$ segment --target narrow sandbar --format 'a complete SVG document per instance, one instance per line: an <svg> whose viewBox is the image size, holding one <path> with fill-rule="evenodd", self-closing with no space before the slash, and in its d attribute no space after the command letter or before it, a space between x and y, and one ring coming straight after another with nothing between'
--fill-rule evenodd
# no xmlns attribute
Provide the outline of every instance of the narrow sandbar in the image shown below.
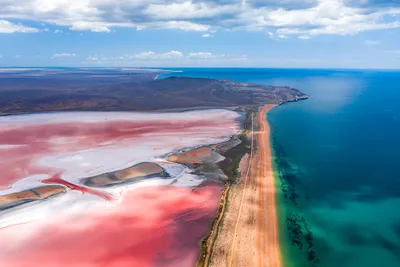
<svg viewBox="0 0 400 267"><path fill-rule="evenodd" d="M274 179L272 167L272 157L270 143L270 133L265 114L276 105L267 105L257 112L250 113L249 119L250 128L247 137L251 142L250 152L247 157L242 159L240 171L240 177L236 182L227 185L228 191L225 197L221 199L221 203L228 203L226 208L222 209L223 215L219 214L222 220L218 220L212 232L217 237L209 239L207 250L206 259L201 266L251 267L255 266L282 267L278 234ZM259 126L259 131L255 130Z"/></svg>
<svg viewBox="0 0 400 267"><path fill-rule="evenodd" d="M258 114L258 122L260 126L260 130L258 135L257 142L258 170L257 176L258 180L258 193L257 230L257 240L258 262L257 266L263 267L265 266L278 267L282 266L279 243L278 232L277 214L276 209L276 194L272 164L272 156L270 142L270 129L266 119L266 113L275 105L266 105Z"/></svg>

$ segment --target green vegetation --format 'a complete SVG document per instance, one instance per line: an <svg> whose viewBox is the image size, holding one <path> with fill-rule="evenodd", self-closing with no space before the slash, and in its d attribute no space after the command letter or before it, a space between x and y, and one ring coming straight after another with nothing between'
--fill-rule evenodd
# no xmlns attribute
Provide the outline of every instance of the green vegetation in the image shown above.
<svg viewBox="0 0 400 267"><path fill-rule="evenodd" d="M198 261L196 265L196 267L200 267L207 266L210 264L211 257L208 258L208 262L205 261L206 259L207 248L210 242L212 231L216 231L216 233L211 242L211 248L210 252L212 252L214 247L215 243L221 224L217 225L219 217L225 208L226 212L228 198L227 197L229 193L230 189L230 185L228 184L224 189L222 196L221 194L221 199L217 214L212 223L212 227L205 238L202 240L201 245L201 252L200 254L201 256ZM223 216L220 221L221 222L222 222L225 215L225 212L221 215Z"/></svg>
<svg viewBox="0 0 400 267"><path fill-rule="evenodd" d="M247 133L251 131L252 127L252 116L256 114L258 110L258 107L250 107L244 111L246 111L242 125L242 129L243 129L242 133L238 136L241 141L241 143L228 151L222 154L226 159L218 164L223 171L229 178L229 183L235 183L239 175L238 169L240 161L245 154L250 152L251 142L247 136Z"/></svg>
<svg viewBox="0 0 400 267"><path fill-rule="evenodd" d="M225 214L228 209L229 195L232 184L236 183L240 174L238 170L239 165L242 158L245 154L250 153L251 143L247 135L252 129L252 117L258 112L258 107L251 107L247 109L242 123L242 133L238 137L242 143L230 149L224 153L220 153L227 159L217 164L229 178L225 187L216 216L212 223L212 227L208 234L202 241L200 246L201 250L200 257L195 267L201 267L208 266L211 259L211 254L206 263L206 255L209 244L211 247L210 253L212 253L215 243L219 231L225 216ZM217 231L212 240L210 240L212 235L212 231ZM219 224L218 219L222 216Z"/></svg>

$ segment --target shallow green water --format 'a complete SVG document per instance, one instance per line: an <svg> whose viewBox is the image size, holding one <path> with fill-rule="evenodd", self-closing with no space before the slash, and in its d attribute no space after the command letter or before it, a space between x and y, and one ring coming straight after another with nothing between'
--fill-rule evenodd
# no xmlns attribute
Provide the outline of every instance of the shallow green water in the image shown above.
<svg viewBox="0 0 400 267"><path fill-rule="evenodd" d="M323 75L308 75L295 79L289 78L285 83L303 90L311 96L308 101L285 105L272 110L268 117L272 130L272 141L276 158L276 169L286 194L283 201L284 209L280 217L281 237L290 242L282 242L283 257L288 259L286 266L307 266L342 267L359 266L368 267L383 266L387 267L400 266L400 213L398 209L400 202L400 173L398 168L400 159L400 108L399 104L400 90L399 85L400 73L368 72L327 72Z"/></svg>
<svg viewBox="0 0 400 267"><path fill-rule="evenodd" d="M242 81L276 85L288 85L301 90L310 96L309 100L288 104L274 108L268 115L268 121L271 126L271 133L278 190L278 209L282 255L286 267L304 267L308 266L329 267L400 267L400 72L323 70L269 69L184 69L183 75L198 77L229 78Z"/></svg>

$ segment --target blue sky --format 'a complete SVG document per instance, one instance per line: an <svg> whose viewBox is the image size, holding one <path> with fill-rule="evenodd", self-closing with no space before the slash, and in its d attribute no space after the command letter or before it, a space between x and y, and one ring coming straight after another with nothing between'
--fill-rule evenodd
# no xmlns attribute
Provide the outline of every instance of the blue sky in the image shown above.
<svg viewBox="0 0 400 267"><path fill-rule="evenodd" d="M141 67L222 66L236 67L375 68L391 68L400 69L400 0L191 0L34 0L0 0L0 66L118 66Z"/></svg>

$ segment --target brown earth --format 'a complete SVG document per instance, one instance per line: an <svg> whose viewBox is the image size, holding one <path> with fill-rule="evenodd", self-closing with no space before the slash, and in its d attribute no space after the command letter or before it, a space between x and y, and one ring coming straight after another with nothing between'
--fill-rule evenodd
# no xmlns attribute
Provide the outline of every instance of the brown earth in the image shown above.
<svg viewBox="0 0 400 267"><path fill-rule="evenodd" d="M29 200L41 200L57 194L66 191L66 188L62 186L57 186L53 185L51 186L46 186L30 189L32 190L26 190L1 196L0 197L0 208L2 208L2 206L9 205L20 201Z"/></svg>
<svg viewBox="0 0 400 267"><path fill-rule="evenodd" d="M123 170L107 173L92 177L86 178L81 181L88 186L99 187L112 185L124 182L124 181L132 179L134 183L134 179L140 180L154 175L165 176L164 172L165 172L163 168L156 164L148 162L144 162Z"/></svg>
<svg viewBox="0 0 400 267"><path fill-rule="evenodd" d="M122 170L115 172L115 176L120 180L124 180L136 177L140 177L157 174L161 173L165 170L164 169L158 165L154 163L151 163L145 162L136 165L130 168Z"/></svg>
<svg viewBox="0 0 400 267"><path fill-rule="evenodd" d="M207 159L210 159L211 163L212 162L216 161L212 158L214 157L218 157L215 152L215 146L211 146L207 147L203 147L195 149L190 151L184 152L178 154L172 155L168 157L168 161L179 163L188 163L197 164L206 163Z"/></svg>
<svg viewBox="0 0 400 267"><path fill-rule="evenodd" d="M218 234L213 244L209 244L212 248L210 261L203 266L217 267L226 266L244 267L248 266L271 267L282 267L278 239L274 179L272 169L271 153L269 141L269 127L265 119L265 113L275 105L267 105L257 115L257 124L260 125L260 130L255 137L257 141L257 150L251 149L251 153L247 160L244 156L239 166L241 177L238 182L230 187L228 198L228 204L222 221L220 224ZM253 119L253 125L256 123Z"/></svg>

